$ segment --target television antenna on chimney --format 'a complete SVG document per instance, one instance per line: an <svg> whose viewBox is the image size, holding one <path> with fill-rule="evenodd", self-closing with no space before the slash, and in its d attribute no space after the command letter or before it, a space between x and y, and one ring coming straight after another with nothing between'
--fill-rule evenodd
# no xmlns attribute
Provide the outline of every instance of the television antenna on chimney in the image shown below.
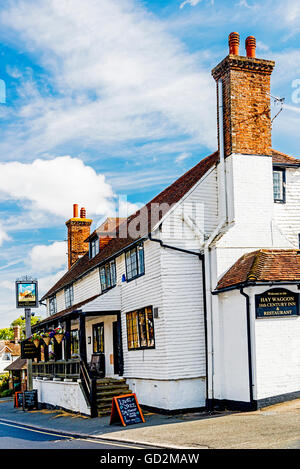
<svg viewBox="0 0 300 469"><path fill-rule="evenodd" d="M273 101L274 106L280 106L280 108L279 110L271 120L271 124L276 119L281 112L282 112L285 100L285 98L280 98L276 96L274 96L268 93L270 97Z"/></svg>

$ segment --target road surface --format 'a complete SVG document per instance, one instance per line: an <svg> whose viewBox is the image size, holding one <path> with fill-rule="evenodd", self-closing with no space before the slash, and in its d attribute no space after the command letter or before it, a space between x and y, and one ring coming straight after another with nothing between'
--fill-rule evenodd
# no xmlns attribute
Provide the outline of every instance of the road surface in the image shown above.
<svg viewBox="0 0 300 469"><path fill-rule="evenodd" d="M116 442L108 442L89 439L73 438L69 436L65 436L51 431L48 432L35 429L29 429L19 424L7 423L0 421L0 449L81 449L85 450L90 449L106 450L113 449L127 450L134 449L143 449L143 445L133 445L128 443Z"/></svg>

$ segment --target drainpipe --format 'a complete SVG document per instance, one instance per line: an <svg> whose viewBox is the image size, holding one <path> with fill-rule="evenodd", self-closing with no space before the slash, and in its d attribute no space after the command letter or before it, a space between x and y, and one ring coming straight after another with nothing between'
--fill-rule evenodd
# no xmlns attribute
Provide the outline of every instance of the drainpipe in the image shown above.
<svg viewBox="0 0 300 469"><path fill-rule="evenodd" d="M252 359L252 349L251 330L251 326L250 305L250 300L249 295L244 292L243 287L241 287L240 290L241 295L243 295L246 299L246 307L247 329L247 334L248 356L248 361L249 383L249 387L250 405L252 409L254 407L253 392L253 380Z"/></svg>

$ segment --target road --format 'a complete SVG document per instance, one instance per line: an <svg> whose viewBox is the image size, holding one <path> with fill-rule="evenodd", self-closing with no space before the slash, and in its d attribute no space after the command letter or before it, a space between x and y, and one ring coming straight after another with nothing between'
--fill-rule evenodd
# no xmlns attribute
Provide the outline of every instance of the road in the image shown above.
<svg viewBox="0 0 300 469"><path fill-rule="evenodd" d="M134 445L127 443L119 443L107 442L77 438L73 438L69 436L65 436L52 432L48 432L35 429L29 429L19 424L15 424L0 422L0 449L80 449L84 450L95 449L101 450L118 449L124 450L137 449L143 449L143 445Z"/></svg>

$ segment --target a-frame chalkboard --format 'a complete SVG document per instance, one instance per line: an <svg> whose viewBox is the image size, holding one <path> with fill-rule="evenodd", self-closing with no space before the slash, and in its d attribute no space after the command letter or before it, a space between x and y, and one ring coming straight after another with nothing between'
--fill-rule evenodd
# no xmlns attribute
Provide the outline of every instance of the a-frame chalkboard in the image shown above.
<svg viewBox="0 0 300 469"><path fill-rule="evenodd" d="M145 421L139 404L136 396L133 392L132 394L121 395L113 398L112 401L112 406L110 424L122 421L121 422L124 427L125 426L132 424L144 423Z"/></svg>

